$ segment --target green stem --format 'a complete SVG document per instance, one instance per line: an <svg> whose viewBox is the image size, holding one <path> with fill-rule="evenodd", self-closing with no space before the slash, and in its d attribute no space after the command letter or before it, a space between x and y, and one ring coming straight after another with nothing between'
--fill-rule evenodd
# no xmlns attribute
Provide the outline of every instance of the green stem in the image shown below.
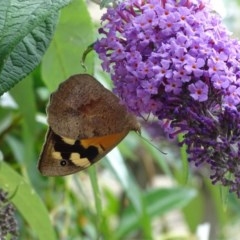
<svg viewBox="0 0 240 240"><path fill-rule="evenodd" d="M103 222L102 215L102 204L101 197L99 189L98 181L97 180L97 175L96 168L97 167L93 166L89 168L88 171L90 178L93 192L95 201L95 205L97 214L96 221L97 232L100 233L102 232L100 230ZM102 238L101 237L99 234L98 239Z"/></svg>
<svg viewBox="0 0 240 240"><path fill-rule="evenodd" d="M180 149L180 153L181 157L183 174L182 175L182 179L180 180L182 184L186 184L188 182L189 174L189 166L187 154L186 149L187 151L187 146L184 144ZM183 136L181 133L178 137L178 141L181 142L183 141Z"/></svg>

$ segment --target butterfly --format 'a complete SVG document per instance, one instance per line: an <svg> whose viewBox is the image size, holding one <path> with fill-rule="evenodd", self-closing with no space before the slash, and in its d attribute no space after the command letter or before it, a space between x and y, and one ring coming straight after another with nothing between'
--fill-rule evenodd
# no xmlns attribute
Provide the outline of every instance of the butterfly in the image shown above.
<svg viewBox="0 0 240 240"><path fill-rule="evenodd" d="M87 168L102 158L118 144L131 130L140 132L140 126L135 116L127 110L127 109L113 93L108 90L93 77L87 74L78 74L72 76L60 84L57 90L51 94L47 110L47 119L49 126L41 154L38 163L38 168L42 175L47 176L62 176L72 174Z"/></svg>

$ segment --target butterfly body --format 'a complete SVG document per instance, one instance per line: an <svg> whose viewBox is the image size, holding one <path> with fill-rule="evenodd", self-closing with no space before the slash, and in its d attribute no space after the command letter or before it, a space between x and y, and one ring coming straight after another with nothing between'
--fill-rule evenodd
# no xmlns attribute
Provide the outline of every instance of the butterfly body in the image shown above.
<svg viewBox="0 0 240 240"><path fill-rule="evenodd" d="M58 90L51 95L49 104L47 110L49 128L39 161L38 168L43 175L50 176L59 176L71 174L87 168L107 154L111 150L132 130L139 132L140 128L135 116L128 112L125 106L120 103L118 98L111 92L102 86L98 81L88 74L79 74L71 77L64 82L60 84Z"/></svg>

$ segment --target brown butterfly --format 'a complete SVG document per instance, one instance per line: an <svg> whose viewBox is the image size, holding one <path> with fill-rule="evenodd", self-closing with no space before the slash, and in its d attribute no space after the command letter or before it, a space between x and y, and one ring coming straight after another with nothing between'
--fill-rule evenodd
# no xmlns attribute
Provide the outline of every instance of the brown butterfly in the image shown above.
<svg viewBox="0 0 240 240"><path fill-rule="evenodd" d="M59 85L59 87L56 92L52 93L47 110L49 128L47 133L45 142L38 164L39 171L46 176L62 176L75 173L82 170L90 166L102 158L110 151L132 130L140 132L140 126L134 115L128 112L125 106L120 103L118 98L111 92L105 88L94 78L87 74L78 74L71 77Z"/></svg>

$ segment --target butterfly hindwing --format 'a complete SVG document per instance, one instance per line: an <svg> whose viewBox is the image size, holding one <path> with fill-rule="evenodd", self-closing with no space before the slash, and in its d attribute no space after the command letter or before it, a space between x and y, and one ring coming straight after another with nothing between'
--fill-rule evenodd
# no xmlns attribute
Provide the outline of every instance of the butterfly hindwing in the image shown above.
<svg viewBox="0 0 240 240"><path fill-rule="evenodd" d="M46 138L46 142L43 148L42 154L41 154L38 167L40 171L43 175L50 176L62 176L66 175L71 174L84 169L88 167L103 157L111 150L126 136L127 132L118 133L101 137L96 137L85 139L79 140L75 140L60 136L56 134L49 128Z"/></svg>

